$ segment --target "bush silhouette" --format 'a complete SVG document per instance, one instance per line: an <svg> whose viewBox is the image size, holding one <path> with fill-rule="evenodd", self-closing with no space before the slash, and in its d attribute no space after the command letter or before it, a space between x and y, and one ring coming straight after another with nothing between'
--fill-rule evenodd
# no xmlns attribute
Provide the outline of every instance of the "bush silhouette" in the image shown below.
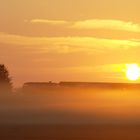
<svg viewBox="0 0 140 140"><path fill-rule="evenodd" d="M12 91L12 84L10 76L9 78L9 73L7 69L4 64L0 64L0 93L1 93L5 92L3 93L7 92L5 93L10 92Z"/></svg>

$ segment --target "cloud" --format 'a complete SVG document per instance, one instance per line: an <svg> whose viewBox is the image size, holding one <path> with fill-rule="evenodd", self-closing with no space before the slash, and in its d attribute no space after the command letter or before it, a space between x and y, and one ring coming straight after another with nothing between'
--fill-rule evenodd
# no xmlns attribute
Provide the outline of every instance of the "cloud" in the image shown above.
<svg viewBox="0 0 140 140"><path fill-rule="evenodd" d="M127 21L112 19L92 19L77 21L72 21L60 20L56 20L40 19L33 19L31 20L24 20L27 22L35 24L46 24L55 26L58 25L63 25L64 27L78 29L83 29L81 30L90 29L98 29L115 30L125 31L134 32L140 32L140 25L132 22L131 21Z"/></svg>
<svg viewBox="0 0 140 140"><path fill-rule="evenodd" d="M105 29L118 30L125 31L136 32L140 32L140 25L138 24L136 24L132 22L128 22L120 20L112 20L114 19L110 20L112 19L108 20L108 19L103 20L99 19L94 19L92 20L88 20L78 21L74 23L72 27L78 29Z"/></svg>
<svg viewBox="0 0 140 140"><path fill-rule="evenodd" d="M19 45L30 48L39 48L43 50L43 51L50 52L64 53L79 52L86 52L91 53L97 51L101 52L103 51L110 50L114 50L118 49L122 50L123 49L127 49L133 47L138 47L140 46L140 42L139 41L131 40L124 40L106 39L102 38L86 37L38 37L24 36L16 35L12 34L0 33L0 43L10 44L15 45Z"/></svg>
<svg viewBox="0 0 140 140"><path fill-rule="evenodd" d="M55 25L63 25L68 24L68 22L64 20L55 20L41 19L33 19L29 21L27 20L25 20L25 22L29 22L35 24L42 24Z"/></svg>

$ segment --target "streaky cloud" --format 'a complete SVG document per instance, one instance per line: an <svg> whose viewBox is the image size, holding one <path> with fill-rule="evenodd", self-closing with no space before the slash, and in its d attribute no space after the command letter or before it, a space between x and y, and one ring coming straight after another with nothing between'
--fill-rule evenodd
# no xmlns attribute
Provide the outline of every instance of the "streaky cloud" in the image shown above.
<svg viewBox="0 0 140 140"><path fill-rule="evenodd" d="M98 29L115 30L123 31L134 32L140 32L140 25L137 23L135 23L131 21L127 21L115 19L92 19L82 20L72 21L62 20L58 20L54 19L56 20L42 19L32 19L30 20L25 20L25 22L28 22L34 24L45 24L55 26L62 25L67 28L79 29L83 30L90 29Z"/></svg>
<svg viewBox="0 0 140 140"><path fill-rule="evenodd" d="M132 22L130 21L126 21L111 19L92 19L88 20L78 21L73 24L72 28L81 29L102 29L117 30L125 31L134 32L140 32L140 25Z"/></svg>
<svg viewBox="0 0 140 140"><path fill-rule="evenodd" d="M140 46L140 42L133 40L119 40L104 38L86 37L72 37L74 36L68 37L37 37L25 36L10 34L4 33L0 33L0 43L10 44L15 45L21 45L22 47L31 48L36 48L43 49L44 53L45 51L48 52L64 53L79 52L84 52L91 53L95 51L99 51L100 52L103 50L107 50L124 49L128 49L133 47L139 47Z"/></svg>
<svg viewBox="0 0 140 140"><path fill-rule="evenodd" d="M41 19L33 19L31 20L27 21L29 20L25 20L25 22L29 22L35 24L42 24L55 25L63 25L68 24L68 21L62 20L55 20Z"/></svg>

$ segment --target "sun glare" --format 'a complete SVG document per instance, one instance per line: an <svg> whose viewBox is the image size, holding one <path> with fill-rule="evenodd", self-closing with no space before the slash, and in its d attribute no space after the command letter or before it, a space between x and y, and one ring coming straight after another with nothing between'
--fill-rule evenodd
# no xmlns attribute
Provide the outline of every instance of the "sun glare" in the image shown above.
<svg viewBox="0 0 140 140"><path fill-rule="evenodd" d="M127 65L126 74L127 78L132 81L133 81L137 80L140 76L140 69L137 64L127 64L126 67Z"/></svg>

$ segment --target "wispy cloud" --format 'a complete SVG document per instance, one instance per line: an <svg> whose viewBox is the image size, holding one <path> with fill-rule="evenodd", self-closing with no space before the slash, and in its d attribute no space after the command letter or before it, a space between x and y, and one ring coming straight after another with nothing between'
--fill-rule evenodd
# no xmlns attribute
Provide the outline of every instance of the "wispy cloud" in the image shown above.
<svg viewBox="0 0 140 140"><path fill-rule="evenodd" d="M140 25L138 24L136 24L132 22L128 22L120 20L115 20L111 19L109 20L107 19L103 20L99 19L94 19L92 20L88 20L78 21L74 23L72 27L78 29L104 29L119 30L125 31L136 32L140 32Z"/></svg>
<svg viewBox="0 0 140 140"><path fill-rule="evenodd" d="M0 33L0 43L10 44L15 45L21 45L25 47L32 47L41 48L47 51L58 52L64 53L77 52L86 52L91 53L95 51L102 51L108 49L108 50L123 49L127 49L133 47L139 47L140 45L140 41L130 40L122 40L108 39L89 37L38 37L24 36L16 35L12 34Z"/></svg>
<svg viewBox="0 0 140 140"><path fill-rule="evenodd" d="M41 19L33 19L31 20L27 21L29 20L25 20L25 22L28 22L36 24L43 24L56 25L63 25L68 24L68 21L62 20L55 20Z"/></svg>
<svg viewBox="0 0 140 140"><path fill-rule="evenodd" d="M77 21L72 21L60 20L56 20L40 19L33 19L31 20L27 20L25 21L31 23L36 24L38 23L39 24L43 23L41 24L55 25L53 26L59 25L63 25L68 28L81 29L83 30L88 29L98 29L115 30L125 31L134 32L140 32L140 25L136 23L134 23L131 21L127 21L112 19L92 19Z"/></svg>

